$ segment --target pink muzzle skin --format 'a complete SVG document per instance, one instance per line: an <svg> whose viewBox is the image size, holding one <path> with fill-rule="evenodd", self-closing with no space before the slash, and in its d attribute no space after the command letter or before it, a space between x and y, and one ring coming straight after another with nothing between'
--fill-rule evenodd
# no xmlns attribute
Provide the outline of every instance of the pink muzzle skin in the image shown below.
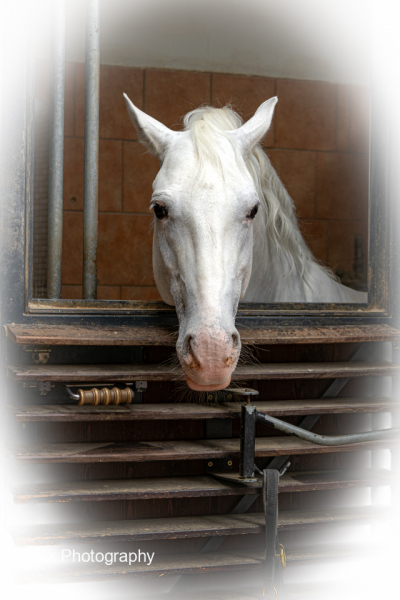
<svg viewBox="0 0 400 600"><path fill-rule="evenodd" d="M202 385L195 382L186 375L185 374L187 385L188 383L189 388L196 391L205 391L203 392L211 391L215 391L222 390L228 387L231 381L231 377L224 382L225 383L218 384Z"/></svg>

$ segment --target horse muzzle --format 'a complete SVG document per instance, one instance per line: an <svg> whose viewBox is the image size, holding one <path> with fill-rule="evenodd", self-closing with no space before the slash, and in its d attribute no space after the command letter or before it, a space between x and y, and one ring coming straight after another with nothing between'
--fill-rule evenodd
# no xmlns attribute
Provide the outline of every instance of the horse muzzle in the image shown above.
<svg viewBox="0 0 400 600"><path fill-rule="evenodd" d="M197 391L211 391L224 389L230 385L232 373L236 367L240 353L240 338L236 329L228 330L221 327L209 327L203 326L197 330L185 334L182 341L178 340L177 347L178 356L184 371L187 383L190 388Z"/></svg>

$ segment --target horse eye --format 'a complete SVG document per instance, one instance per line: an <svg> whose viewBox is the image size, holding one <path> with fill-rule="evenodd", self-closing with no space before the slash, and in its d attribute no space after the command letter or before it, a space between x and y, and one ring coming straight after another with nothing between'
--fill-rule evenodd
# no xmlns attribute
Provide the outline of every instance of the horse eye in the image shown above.
<svg viewBox="0 0 400 600"><path fill-rule="evenodd" d="M161 220L167 217L168 215L168 211L166 207L162 205L158 204L155 204L154 207L154 213L157 219Z"/></svg>
<svg viewBox="0 0 400 600"><path fill-rule="evenodd" d="M258 205L255 205L252 210L247 214L247 218L251 220L253 220L256 215L258 211Z"/></svg>

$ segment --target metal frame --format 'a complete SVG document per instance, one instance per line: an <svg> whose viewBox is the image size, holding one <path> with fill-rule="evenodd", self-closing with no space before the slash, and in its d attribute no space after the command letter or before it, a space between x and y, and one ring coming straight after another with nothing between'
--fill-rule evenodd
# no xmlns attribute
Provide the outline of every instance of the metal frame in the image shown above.
<svg viewBox="0 0 400 600"><path fill-rule="evenodd" d="M16 116L8 124L9 139L7 143L12 147L19 143L19 150L5 160L8 177L3 192L4 206L2 211L3 229L2 243L4 260L2 269L8 283L8 292L3 289L3 322L64 322L87 324L98 322L140 324L177 325L176 310L162 303L133 301L32 299L32 275L33 143L34 91L33 62L32 58L25 65L21 65L19 85L13 90L7 89L8 99L13 98L11 105ZM389 195L389 128L380 106L379 90L373 90L371 99L370 156L369 271L368 304L301 304L293 303L271 304L241 304L237 316L237 323L242 324L317 325L392 322L392 316L396 311L391 300L397 300L398 294L394 293L391 273L399 262L394 235L394 222L399 219ZM18 177L18 186L11 185Z"/></svg>

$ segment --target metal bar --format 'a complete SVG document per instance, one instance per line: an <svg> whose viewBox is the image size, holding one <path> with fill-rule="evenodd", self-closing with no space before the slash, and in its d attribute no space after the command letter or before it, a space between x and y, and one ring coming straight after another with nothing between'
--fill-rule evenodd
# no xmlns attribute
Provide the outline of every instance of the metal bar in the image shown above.
<svg viewBox="0 0 400 600"><path fill-rule="evenodd" d="M379 440L396 438L400 433L400 428L392 428L359 433L331 436L327 436L316 434L296 426L290 424L271 416L256 412L256 420L266 423L270 427L286 433L295 435L300 438L319 445L328 446L334 446Z"/></svg>
<svg viewBox="0 0 400 600"><path fill-rule="evenodd" d="M84 200L83 253L83 299L97 299L97 252L98 230L98 174L99 152L99 92L100 70L100 33L99 10L99 0L87 0L85 66L85 142L84 165Z"/></svg>
<svg viewBox="0 0 400 600"><path fill-rule="evenodd" d="M329 386L321 397L321 399L330 399L336 398L351 378L336 378ZM283 473L288 466L290 456L279 456L271 459L268 463L268 468L272 469L276 469ZM357 350L350 359L350 361L362 361L368 359L373 350L368 344L362 344ZM308 415L303 418L299 424L300 427L304 430L311 430L321 417L321 415Z"/></svg>
<svg viewBox="0 0 400 600"><path fill-rule="evenodd" d="M239 476L242 478L254 478L255 446L255 427L257 415L256 406L247 404L241 406L241 426L240 449L240 457Z"/></svg>
<svg viewBox="0 0 400 600"><path fill-rule="evenodd" d="M63 171L64 149L64 104L65 82L65 0L54 0L53 5L52 51L52 66L50 100L50 125L49 148L49 188L48 211L48 261L47 284L47 297L52 300L61 298L62 245L63 219Z"/></svg>

